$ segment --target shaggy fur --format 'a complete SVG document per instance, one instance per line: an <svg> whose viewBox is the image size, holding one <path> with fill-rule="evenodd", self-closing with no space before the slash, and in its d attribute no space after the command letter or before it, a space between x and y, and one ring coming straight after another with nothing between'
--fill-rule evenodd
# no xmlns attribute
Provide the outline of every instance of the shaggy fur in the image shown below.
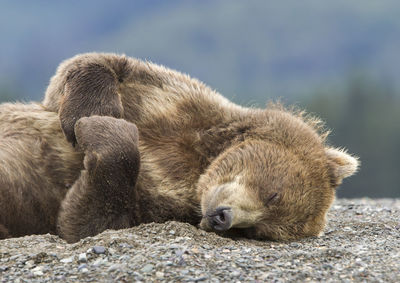
<svg viewBox="0 0 400 283"><path fill-rule="evenodd" d="M3 104L0 109L0 238L38 233L57 233L71 243L109 228L118 229L153 221L158 222L175 220L198 224L205 230L228 231L238 230L248 237L268 239L287 240L316 235L323 230L326 214L334 199L335 189L343 179L355 173L359 162L343 151L327 147L325 143L326 135L320 128L318 120L275 106L264 109L243 108L232 103L200 82L178 72L150 63L119 55L90 53L79 55L62 63L50 83L43 104Z"/></svg>

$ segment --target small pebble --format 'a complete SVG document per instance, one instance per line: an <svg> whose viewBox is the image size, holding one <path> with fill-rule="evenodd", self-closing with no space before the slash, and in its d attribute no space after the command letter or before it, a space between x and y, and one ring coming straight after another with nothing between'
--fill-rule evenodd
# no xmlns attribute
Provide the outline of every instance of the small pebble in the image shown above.
<svg viewBox="0 0 400 283"><path fill-rule="evenodd" d="M64 258L60 260L60 262L65 263L70 263L74 261L74 256L69 257L65 258Z"/></svg>
<svg viewBox="0 0 400 283"><path fill-rule="evenodd" d="M116 263L118 264L113 264L109 267L107 271L110 272L112 272L118 270L123 270L124 268L125 267L121 264L120 264Z"/></svg>
<svg viewBox="0 0 400 283"><path fill-rule="evenodd" d="M88 267L87 264L80 264L78 267L78 269L79 271L83 269Z"/></svg>
<svg viewBox="0 0 400 283"><path fill-rule="evenodd" d="M29 260L25 262L25 266L28 268L32 267L34 265L34 261L33 260Z"/></svg>
<svg viewBox="0 0 400 283"><path fill-rule="evenodd" d="M183 250L179 249L175 251L176 256L180 257L181 256L185 253L185 250L181 249Z"/></svg>
<svg viewBox="0 0 400 283"><path fill-rule="evenodd" d="M95 246L92 248L94 253L99 254L104 254L106 250L105 247L101 246Z"/></svg>
<svg viewBox="0 0 400 283"><path fill-rule="evenodd" d="M180 245L176 244L173 244L169 245L169 248L172 249L180 249L184 248Z"/></svg>
<svg viewBox="0 0 400 283"><path fill-rule="evenodd" d="M92 264L92 265L96 267L102 265L103 265L108 261L105 259L99 258L95 260Z"/></svg>
<svg viewBox="0 0 400 283"><path fill-rule="evenodd" d="M42 276L44 274L42 270L43 270L43 267L42 266L38 266L36 267L31 270L32 272L35 276Z"/></svg>
<svg viewBox="0 0 400 283"><path fill-rule="evenodd" d="M185 269L184 269L179 272L183 275L185 275L189 273L189 270Z"/></svg>
<svg viewBox="0 0 400 283"><path fill-rule="evenodd" d="M141 280L139 281L143 280L143 276L139 273L135 271L134 273L133 271L133 275L137 278L134 279L139 280Z"/></svg>
<svg viewBox="0 0 400 283"><path fill-rule="evenodd" d="M82 273L86 273L90 271L88 270L87 266L80 268L78 268L78 271Z"/></svg>
<svg viewBox="0 0 400 283"><path fill-rule="evenodd" d="M87 258L86 253L81 253L80 255L79 253L78 261L81 262L87 262Z"/></svg>
<svg viewBox="0 0 400 283"><path fill-rule="evenodd" d="M202 276L200 277L194 278L193 280L194 282L198 282L203 281L208 279L208 277L206 276Z"/></svg>
<svg viewBox="0 0 400 283"><path fill-rule="evenodd" d="M231 271L231 275L234 277L236 277L240 275L240 272L236 270L232 272Z"/></svg>
<svg viewBox="0 0 400 283"><path fill-rule="evenodd" d="M151 272L153 269L154 265L150 264L146 264L141 270L142 272L147 273Z"/></svg>

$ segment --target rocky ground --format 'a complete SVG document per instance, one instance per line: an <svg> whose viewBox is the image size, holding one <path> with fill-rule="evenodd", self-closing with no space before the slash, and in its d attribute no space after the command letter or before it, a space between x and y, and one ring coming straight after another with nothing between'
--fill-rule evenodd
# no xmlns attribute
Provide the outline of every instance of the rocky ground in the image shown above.
<svg viewBox="0 0 400 283"><path fill-rule="evenodd" d="M84 239L74 244L67 244L56 236L50 235L30 236L0 241L0 282L46 282L51 281L80 282L148 281L209 282L283 282L328 281L385 282L400 282L400 200L381 200L359 199L357 200L337 200L329 214L329 222L322 236L289 243L224 238L212 233L207 233L188 224L173 222L161 224L149 224L119 231L107 231L97 236Z"/></svg>

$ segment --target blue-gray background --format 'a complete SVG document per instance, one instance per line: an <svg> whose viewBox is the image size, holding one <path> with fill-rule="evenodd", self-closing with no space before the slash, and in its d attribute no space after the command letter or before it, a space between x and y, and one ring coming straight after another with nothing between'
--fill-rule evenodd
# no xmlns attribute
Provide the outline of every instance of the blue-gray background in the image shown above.
<svg viewBox="0 0 400 283"><path fill-rule="evenodd" d="M343 146L361 158L363 168L357 175L346 180L337 193L343 197L400 197L400 2L396 0L369 1L365 0L346 0L324 1L315 0L267 1L205 0L199 1L159 0L125 1L121 0L107 1L96 0L76 1L21 1L4 0L0 2L0 101L25 101L41 99L51 76L61 61L78 53L91 51L116 52L166 65L200 79L237 103L264 107L268 100L280 98L286 104L294 103L321 117L333 131L329 139L331 144Z"/></svg>

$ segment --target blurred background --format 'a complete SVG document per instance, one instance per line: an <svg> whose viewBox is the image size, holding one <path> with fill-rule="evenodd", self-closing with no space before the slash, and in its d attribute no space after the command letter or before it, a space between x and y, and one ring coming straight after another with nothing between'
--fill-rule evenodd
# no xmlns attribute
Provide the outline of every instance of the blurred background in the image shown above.
<svg viewBox="0 0 400 283"><path fill-rule="evenodd" d="M330 1L308 0L276 1L204 0L200 1L160 0L111 1L93 0L80 1L4 0L0 2L0 102L41 100L50 78L61 61L81 52L97 51L122 53L168 66L200 79L233 101L246 106L265 107L267 101L280 98L285 104L294 104L321 117L332 131L329 140L331 144L345 147L352 153L360 157L362 164L359 174L346 180L338 190L338 197L400 197L400 1L394 0L367 1L363 0L340 0Z"/></svg>

